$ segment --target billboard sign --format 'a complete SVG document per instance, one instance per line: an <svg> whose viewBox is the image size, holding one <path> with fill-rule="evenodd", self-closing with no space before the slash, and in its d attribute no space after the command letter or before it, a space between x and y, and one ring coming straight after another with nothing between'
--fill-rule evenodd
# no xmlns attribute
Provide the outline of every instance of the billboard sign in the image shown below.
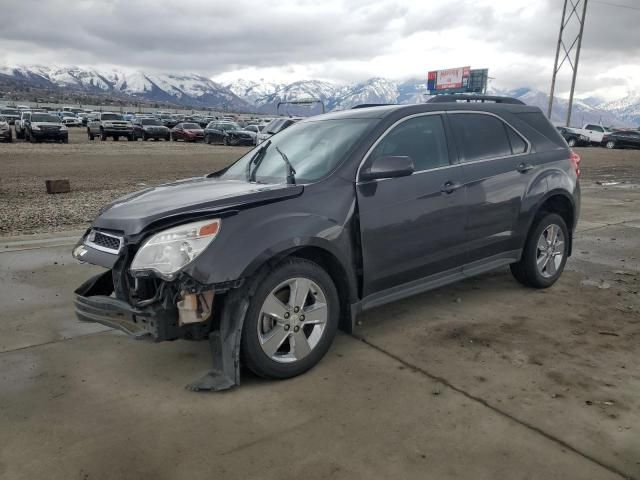
<svg viewBox="0 0 640 480"><path fill-rule="evenodd" d="M432 71L428 73L428 90L433 91L455 89L465 89L468 87L470 74L471 70L469 66L462 67L436 71Z"/></svg>

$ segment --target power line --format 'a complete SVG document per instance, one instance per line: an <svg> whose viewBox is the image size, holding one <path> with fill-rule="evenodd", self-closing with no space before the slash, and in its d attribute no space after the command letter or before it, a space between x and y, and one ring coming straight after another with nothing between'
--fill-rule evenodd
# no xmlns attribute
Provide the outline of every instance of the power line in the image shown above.
<svg viewBox="0 0 640 480"><path fill-rule="evenodd" d="M640 11L640 7L634 7L634 6L618 4L605 1L601 0L591 0L595 3L596 3L608 6L620 8L626 8L632 10Z"/></svg>

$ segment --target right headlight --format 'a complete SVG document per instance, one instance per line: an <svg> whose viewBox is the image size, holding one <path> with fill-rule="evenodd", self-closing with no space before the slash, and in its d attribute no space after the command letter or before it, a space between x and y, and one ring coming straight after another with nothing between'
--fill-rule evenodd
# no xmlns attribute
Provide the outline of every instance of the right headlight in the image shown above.
<svg viewBox="0 0 640 480"><path fill-rule="evenodd" d="M159 232L148 239L137 252L130 267L132 273L144 271L153 271L166 280L172 280L176 273L192 261L216 238L221 226L221 219L209 219L178 226Z"/></svg>

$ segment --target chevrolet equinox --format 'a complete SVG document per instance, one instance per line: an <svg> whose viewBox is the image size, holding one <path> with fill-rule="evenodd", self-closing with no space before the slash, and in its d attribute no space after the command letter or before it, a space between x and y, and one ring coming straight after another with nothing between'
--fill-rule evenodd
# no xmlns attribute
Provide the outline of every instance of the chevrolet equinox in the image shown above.
<svg viewBox="0 0 640 480"><path fill-rule="evenodd" d="M188 387L195 390L220 390L239 384L241 363L259 376L280 379L296 376L316 365L329 349L338 327L351 332L357 315L365 310L508 265L516 280L529 287L547 288L559 278L570 254L579 208L579 159L539 109L505 97L471 96L442 96L421 105L366 106L305 119L265 141L219 172L133 192L104 207L72 252L77 260L106 267L106 271L88 280L75 291L75 307L78 319L102 323L135 336L160 341L180 339L210 340L214 368Z"/></svg>

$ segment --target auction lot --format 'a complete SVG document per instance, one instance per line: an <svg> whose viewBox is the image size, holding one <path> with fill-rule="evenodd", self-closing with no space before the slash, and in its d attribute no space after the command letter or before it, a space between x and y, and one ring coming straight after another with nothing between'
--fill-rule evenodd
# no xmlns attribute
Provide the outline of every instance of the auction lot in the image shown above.
<svg viewBox="0 0 640 480"><path fill-rule="evenodd" d="M244 371L242 386L226 393L191 393L182 387L209 369L208 343L144 343L95 325L76 322L71 303L73 289L99 269L74 262L69 252L98 207L121 194L160 182L211 172L229 163L247 149L171 142L89 142L82 130L75 130L68 145L14 143L0 146L0 405L0 479L281 478L586 479L640 478L640 165L640 151L577 148L582 158L582 212L573 254L561 279L549 290L525 289L505 269L364 313L353 337L341 333L320 366L299 378L278 382L261 380ZM44 179L70 179L72 193L54 196L44 194Z"/></svg>

